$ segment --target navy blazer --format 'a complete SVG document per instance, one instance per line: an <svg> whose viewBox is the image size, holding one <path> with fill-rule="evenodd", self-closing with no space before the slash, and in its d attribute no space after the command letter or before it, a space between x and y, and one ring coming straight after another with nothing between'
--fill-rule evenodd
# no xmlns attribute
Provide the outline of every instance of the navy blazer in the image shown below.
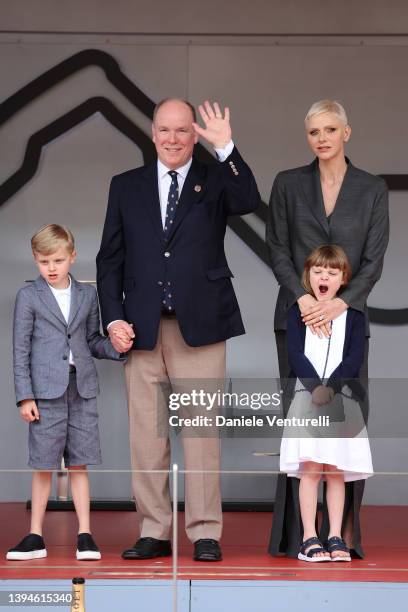
<svg viewBox="0 0 408 612"><path fill-rule="evenodd" d="M200 346L218 342L245 333L238 304L231 281L233 275L228 266L224 250L224 239L228 216L245 214L256 210L260 203L260 196L252 173L235 147L226 161L206 164L193 160L182 190L174 223L166 242L163 232L158 187L157 162L114 176L111 183L108 206L101 245L97 258L97 282L104 328L113 320L122 319L134 325L135 337L133 348L151 350L156 346L162 306L164 282L170 286L178 322L184 339L189 346Z"/></svg>
<svg viewBox="0 0 408 612"><path fill-rule="evenodd" d="M357 380L364 359L365 343L365 318L362 312L349 308L347 312L344 347L342 361L330 376L327 385L333 388L335 392L340 392L343 384L348 384L353 392L359 399L363 399L365 395L361 385ZM287 338L288 358L291 371L290 376L299 379L307 390L311 392L322 383L320 378L314 367L304 353L306 330L306 326L302 320L299 307L296 303L288 310L287 329Z"/></svg>

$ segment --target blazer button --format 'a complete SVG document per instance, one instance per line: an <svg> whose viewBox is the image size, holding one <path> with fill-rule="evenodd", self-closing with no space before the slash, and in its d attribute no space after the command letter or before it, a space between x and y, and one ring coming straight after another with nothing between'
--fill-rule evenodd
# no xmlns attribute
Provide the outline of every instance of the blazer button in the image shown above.
<svg viewBox="0 0 408 612"><path fill-rule="evenodd" d="M166 251L164 254L164 255L166 258L170 257L170 252Z"/></svg>
<svg viewBox="0 0 408 612"><path fill-rule="evenodd" d="M68 334L67 337L69 339L71 339L71 334Z"/></svg>
<svg viewBox="0 0 408 612"><path fill-rule="evenodd" d="M63 357L63 360L67 360L68 358L65 354Z"/></svg>
<svg viewBox="0 0 408 612"><path fill-rule="evenodd" d="M162 281L158 281L158 283L156 283L160 286L163 286L163 282Z"/></svg>

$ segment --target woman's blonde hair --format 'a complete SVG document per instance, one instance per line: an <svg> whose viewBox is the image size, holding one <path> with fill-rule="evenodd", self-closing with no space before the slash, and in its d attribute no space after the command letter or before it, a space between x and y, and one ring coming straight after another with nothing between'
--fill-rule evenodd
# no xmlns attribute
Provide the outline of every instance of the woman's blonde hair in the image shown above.
<svg viewBox="0 0 408 612"><path fill-rule="evenodd" d="M305 124L307 124L311 117L320 114L329 112L335 114L341 120L344 125L348 125L348 120L346 112L343 106L338 101L334 100L327 99L323 99L314 103L310 108L305 118Z"/></svg>
<svg viewBox="0 0 408 612"><path fill-rule="evenodd" d="M339 245L322 245L315 249L308 257L305 262L301 281L302 285L309 294L313 295L313 291L310 282L310 269L314 266L319 267L339 269L343 274L343 286L347 285L351 277L351 267L345 251Z"/></svg>
<svg viewBox="0 0 408 612"><path fill-rule="evenodd" d="M31 239L31 245L33 252L43 255L49 255L53 253L63 246L67 249L69 253L73 252L75 247L74 238L70 230L66 227L55 224L48 224L39 230Z"/></svg>

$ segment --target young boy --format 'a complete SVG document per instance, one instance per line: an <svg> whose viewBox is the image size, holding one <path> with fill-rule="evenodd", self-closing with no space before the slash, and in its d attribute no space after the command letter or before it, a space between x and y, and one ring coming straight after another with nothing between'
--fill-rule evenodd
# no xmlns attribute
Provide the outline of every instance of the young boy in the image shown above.
<svg viewBox="0 0 408 612"><path fill-rule="evenodd" d="M33 282L19 290L16 300L14 318L14 376L16 399L21 418L29 423L29 466L38 471L33 472L31 526L29 535L7 553L7 560L36 559L46 557L47 553L42 535L43 522L51 485L52 470L60 469L62 456L70 473L72 496L79 523L76 557L80 560L100 559L101 555L90 533L90 504L89 481L85 466L101 464L96 397L99 392L97 374L92 357L120 360L122 356L113 349L109 339L99 333L99 314L96 290L92 285L78 283L70 273L70 269L76 258L73 236L67 228L52 224L46 226L33 236L31 244L35 262L41 275Z"/></svg>

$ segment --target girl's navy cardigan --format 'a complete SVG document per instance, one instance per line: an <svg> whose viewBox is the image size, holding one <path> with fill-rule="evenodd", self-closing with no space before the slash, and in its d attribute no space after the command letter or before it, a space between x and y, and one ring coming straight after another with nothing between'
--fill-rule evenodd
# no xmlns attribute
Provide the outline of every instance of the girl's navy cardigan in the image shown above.
<svg viewBox="0 0 408 612"><path fill-rule="evenodd" d="M333 388L335 392L340 392L343 384L347 383L358 398L362 400L366 394L359 383L356 385L360 369L364 359L365 345L365 318L363 313L349 307L347 312L345 336L342 361L330 376L327 385ZM304 353L305 343L306 327L302 320L300 310L296 303L288 310L287 329L287 338L288 358L291 371L291 377L298 378L310 392L323 383L314 367Z"/></svg>

